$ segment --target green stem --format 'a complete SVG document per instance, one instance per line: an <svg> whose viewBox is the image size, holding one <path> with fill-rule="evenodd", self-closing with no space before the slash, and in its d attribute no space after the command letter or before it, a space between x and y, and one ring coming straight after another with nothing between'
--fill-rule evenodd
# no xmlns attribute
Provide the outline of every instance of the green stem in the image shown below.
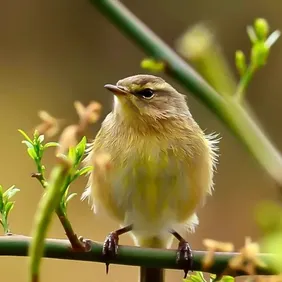
<svg viewBox="0 0 282 282"><path fill-rule="evenodd" d="M10 231L8 222L6 216L5 217L2 213L1 216L1 224L3 228L5 236L6 235L10 233L12 232Z"/></svg>
<svg viewBox="0 0 282 282"><path fill-rule="evenodd" d="M282 184L282 157L279 152L260 129L246 110L232 101L228 101L221 96L200 76L182 59L167 45L148 28L121 3L119 1L107 0L91 0L91 2L98 9L122 31L150 56L157 60L163 60L168 68L168 74L190 91L221 119L226 126L236 135L249 151L265 169L278 183Z"/></svg>
<svg viewBox="0 0 282 282"><path fill-rule="evenodd" d="M62 163L53 169L50 179L50 183L47 188L45 196L41 200L37 211L35 217L35 223L32 231L32 235L33 239L31 243L29 251L30 261L29 282L35 282L39 281L39 268L42 255L43 257L44 244L44 240L46 236L48 228L50 224L53 212L59 205L61 198L61 187L65 184L69 171L67 165Z"/></svg>
<svg viewBox="0 0 282 282"><path fill-rule="evenodd" d="M69 240L74 250L85 250L86 247L83 241L79 240L78 236L75 233L70 221L64 211L61 205L59 205L56 210L56 213L64 229L65 233ZM40 172L35 174L32 176L38 179L44 189L48 186L48 183L42 174ZM67 182L64 187L68 187L69 183L69 179ZM63 187L63 191L67 190ZM40 166L41 168L41 163Z"/></svg>
<svg viewBox="0 0 282 282"><path fill-rule="evenodd" d="M63 209L59 206L56 211L56 213L65 231L65 233L69 240L74 251L75 250L86 251L86 247L83 241L79 240L78 236L75 233L70 221L69 221L68 217L64 214Z"/></svg>
<svg viewBox="0 0 282 282"><path fill-rule="evenodd" d="M172 269L179 269L179 266L176 262L176 250L155 249L126 246L119 246L119 252L116 259L111 262L112 264L138 266ZM98 242L90 241L91 249L89 252L74 252L68 240L52 239L45 239L44 250L44 257L58 259L84 261L90 261L104 263L106 262L101 255L103 244ZM28 256L28 249L32 241L31 237L12 235L14 236L0 236L0 256ZM216 252L214 258L214 262L209 271L210 273L219 274L226 270L230 259L239 254L237 253L224 253ZM265 254L259 254L258 257L268 265L264 268L260 267L256 269L257 275L272 275L276 274L270 266L273 256ZM202 261L208 252L203 251L193 251L194 261L194 271L203 271ZM229 272L225 274L230 274L236 276L245 274L246 273L240 272L235 273Z"/></svg>
<svg viewBox="0 0 282 282"><path fill-rule="evenodd" d="M239 103L243 100L246 89L249 84L249 83L253 76L256 69L253 65L254 64L250 64L241 78L237 87L237 89L235 93L235 97Z"/></svg>

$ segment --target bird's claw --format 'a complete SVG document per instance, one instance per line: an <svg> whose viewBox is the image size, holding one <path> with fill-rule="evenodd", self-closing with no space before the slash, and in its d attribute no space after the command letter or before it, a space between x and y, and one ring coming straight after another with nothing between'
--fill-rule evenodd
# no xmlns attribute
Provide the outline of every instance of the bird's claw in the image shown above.
<svg viewBox="0 0 282 282"><path fill-rule="evenodd" d="M185 240L181 240L179 243L177 252L176 261L184 271L184 279L187 277L188 271L192 271L193 263L193 258L192 251L189 245Z"/></svg>
<svg viewBox="0 0 282 282"><path fill-rule="evenodd" d="M106 238L103 245L102 254L103 256L106 260L107 261L113 260L117 255L118 251L118 244L119 238L117 233L115 232L111 232ZM106 274L108 274L109 268L109 262L106 262Z"/></svg>

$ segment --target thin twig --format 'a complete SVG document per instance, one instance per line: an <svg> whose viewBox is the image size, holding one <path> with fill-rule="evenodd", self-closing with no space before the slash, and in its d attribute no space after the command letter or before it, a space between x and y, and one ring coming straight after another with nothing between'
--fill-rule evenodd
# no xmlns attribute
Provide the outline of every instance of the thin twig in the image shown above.
<svg viewBox="0 0 282 282"><path fill-rule="evenodd" d="M73 249L76 251L86 251L87 247L85 243L82 239L81 241L75 233L70 221L66 215L65 214L60 204L56 210L56 213L64 229L65 233L69 240L71 244ZM33 173L32 176L38 180L44 189L48 186L48 183L41 173Z"/></svg>

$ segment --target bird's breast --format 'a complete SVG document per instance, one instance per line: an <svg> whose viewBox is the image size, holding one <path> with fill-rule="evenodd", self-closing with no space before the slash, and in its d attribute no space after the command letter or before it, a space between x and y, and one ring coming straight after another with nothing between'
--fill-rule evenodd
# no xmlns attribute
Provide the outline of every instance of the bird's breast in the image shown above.
<svg viewBox="0 0 282 282"><path fill-rule="evenodd" d="M116 174L112 175L111 184L113 196L117 204L124 212L124 220L126 224L134 223L136 229L149 229L158 231L167 225L169 226L178 220L178 214L183 206L189 205L190 200L189 177L187 173L187 163L183 157L178 156L171 149L158 146L151 146L150 149L143 147L142 151L131 152L129 158L126 158L121 154L115 161Z"/></svg>

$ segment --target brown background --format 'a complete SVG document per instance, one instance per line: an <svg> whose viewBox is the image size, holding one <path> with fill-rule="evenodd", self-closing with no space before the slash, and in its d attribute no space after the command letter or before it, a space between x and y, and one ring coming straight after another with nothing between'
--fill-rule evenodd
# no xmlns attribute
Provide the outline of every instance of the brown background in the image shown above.
<svg viewBox="0 0 282 282"><path fill-rule="evenodd" d="M30 178L30 173L34 171L34 165L27 155L17 129L31 130L39 121L37 111L41 109L47 110L55 116L73 123L77 118L72 104L76 99L86 103L94 99L104 104L103 116L109 112L113 98L103 88L103 84L114 82L123 77L141 72L139 62L143 57L143 53L127 39L86 1L64 0L26 0L0 1L0 80L1 114L0 125L1 131L0 156L1 184L5 187L15 184L22 190L16 197L16 205L11 216L12 232L29 235L34 213L42 192L41 188L36 181ZM195 234L188 237L194 249L202 249L202 239L206 237L234 242L237 247L243 245L245 235L258 240L259 234L254 221L253 209L260 199L277 198L277 192L272 181L248 154L241 145L206 108L189 95L189 105L194 116L203 128L220 133L223 138L220 144L221 157L216 178L216 192L199 214L201 223ZM264 1L260 0L252 1L163 0L147 1L128 0L123 2L167 42L172 46L176 38L189 26L203 20L211 22L216 29L218 38L230 63L233 63L233 54L238 47L248 52L249 43L245 30L246 25L251 23L255 17L262 16L268 19L273 28L282 29L282 2L277 0ZM281 125L281 77L282 41L273 48L267 67L257 74L248 92L248 99L274 142L281 147L282 142ZM104 282L136 281L137 268L120 266L111 266L110 274L106 277L104 264L51 260L44 260L42 267L42 281L59 281ZM102 241L107 233L118 226L115 222L92 214L87 203L81 203L78 196L70 204L69 215L77 232L85 237ZM0 257L1 281L27 281L27 258ZM55 217L49 235L51 237L64 238L63 230ZM178 271L168 271L168 281L180 281L182 274ZM72 190L81 194L85 184L85 178L73 185ZM45 160L45 165L51 167L53 160L53 153L51 149ZM120 243L133 244L128 236L123 236ZM94 126L91 133L93 137L98 127ZM180 90L180 86L173 84Z"/></svg>

